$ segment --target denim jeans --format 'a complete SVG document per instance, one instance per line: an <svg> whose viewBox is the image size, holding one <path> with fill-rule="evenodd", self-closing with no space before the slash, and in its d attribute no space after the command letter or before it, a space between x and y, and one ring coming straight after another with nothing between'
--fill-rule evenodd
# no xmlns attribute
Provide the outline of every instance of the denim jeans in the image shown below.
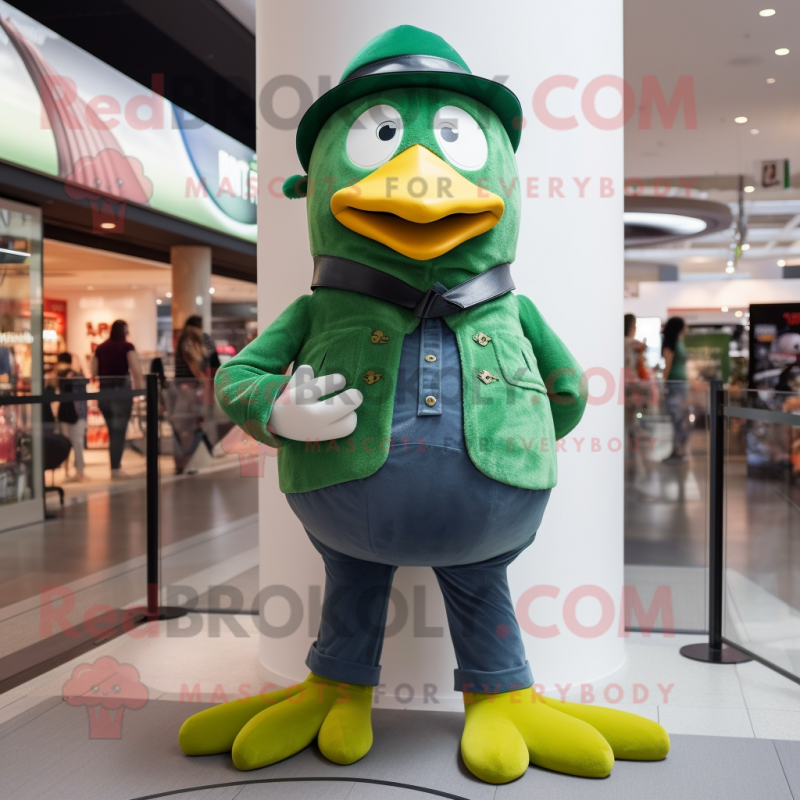
<svg viewBox="0 0 800 800"><path fill-rule="evenodd" d="M393 575L399 565L432 566L442 590L456 656L455 685L456 691L501 692L533 684L505 575L507 566L535 539L551 490L534 491L503 484L484 475L471 462L464 442L460 362L455 336L441 320L427 320L404 340L393 415L392 444L385 465L372 476L286 497L325 562L326 582L320 630L306 662L312 671L330 679L368 685L379 683L379 663ZM434 406L424 401L426 397L436 397Z"/></svg>
<svg viewBox="0 0 800 800"><path fill-rule="evenodd" d="M455 691L494 693L529 687L534 681L527 661L507 583L506 569L523 548L480 563L433 568L444 598L450 632L456 654ZM380 661L392 582L397 566L356 559L326 547L308 534L325 561L326 581L320 629L317 639L310 648L306 663L313 672L329 679L374 686L380 682Z"/></svg>
<svg viewBox="0 0 800 800"><path fill-rule="evenodd" d="M107 425L109 436L110 469L120 469L122 457L125 446L127 427L132 413L133 399L113 399L98 401L98 405Z"/></svg>

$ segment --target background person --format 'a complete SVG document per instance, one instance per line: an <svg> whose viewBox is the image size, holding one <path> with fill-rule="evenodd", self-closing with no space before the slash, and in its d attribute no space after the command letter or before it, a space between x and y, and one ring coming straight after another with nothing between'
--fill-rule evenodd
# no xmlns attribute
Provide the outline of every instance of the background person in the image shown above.
<svg viewBox="0 0 800 800"><path fill-rule="evenodd" d="M186 326L190 326L199 330L201 334L204 360L203 366L207 376L213 379L217 370L220 366L220 362L215 343L210 335L203 330L203 321L201 315L193 315L186 320Z"/></svg>
<svg viewBox="0 0 800 800"><path fill-rule="evenodd" d="M627 454L631 456L635 453L636 427L637 413L640 409L640 405L643 395L639 388L639 379L646 379L646 368L643 362L643 354L647 346L636 339L636 317L632 314L626 314L624 318L624 371L626 385L625 400L625 423L628 442Z"/></svg>
<svg viewBox="0 0 800 800"><path fill-rule="evenodd" d="M673 451L662 463L678 463L688 460L686 449L691 431L691 427L686 410L686 404L688 393L688 385L686 367L687 354L683 340L686 330L685 321L680 317L673 317L666 321L663 332L662 352L665 362L663 377L665 384L665 396L667 409L673 424Z"/></svg>
<svg viewBox="0 0 800 800"><path fill-rule="evenodd" d="M195 316L188 319L178 339L175 356L175 380L173 389L169 394L169 415L175 439L173 450L177 475L183 473L205 435L202 427L204 419L204 399L208 374L206 349L202 329L195 322L202 324L200 317Z"/></svg>
<svg viewBox="0 0 800 800"><path fill-rule="evenodd" d="M87 401L75 401L73 402L59 402L58 411L56 417L60 432L71 441L74 457L75 475L67 478L65 482L84 481L85 462L84 457L84 444L87 421ZM70 352L58 353L56 371L56 380L60 394L68 394L85 392L88 381L80 371L75 371L72 366L73 358Z"/></svg>
<svg viewBox="0 0 800 800"><path fill-rule="evenodd" d="M105 399L97 401L109 431L109 449L112 479L128 477L121 468L121 460L125 445L126 434L133 407L133 400L129 398L115 398L110 394L115 390L144 388L144 378L133 344L127 341L128 331L127 323L122 320L116 320L111 327L109 338L98 346L92 360L92 378L99 381L101 391L106 393Z"/></svg>

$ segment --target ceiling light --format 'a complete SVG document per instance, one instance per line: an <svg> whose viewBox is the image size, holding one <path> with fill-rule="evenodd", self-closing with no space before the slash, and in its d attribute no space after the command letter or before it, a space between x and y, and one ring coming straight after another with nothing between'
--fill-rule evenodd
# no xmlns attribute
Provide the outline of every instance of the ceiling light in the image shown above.
<svg viewBox="0 0 800 800"><path fill-rule="evenodd" d="M776 9L766 8L768 9L763 9L759 11L759 16L764 17L770 17L776 15Z"/></svg>
<svg viewBox="0 0 800 800"><path fill-rule="evenodd" d="M172 292L166 292L166 297L168 298L172 298Z"/></svg>
<svg viewBox="0 0 800 800"><path fill-rule="evenodd" d="M731 264L730 264L726 267L725 271L726 273L731 274L735 271L735 267Z"/></svg>
<svg viewBox="0 0 800 800"><path fill-rule="evenodd" d="M210 287L209 289L209 293L213 295L214 293L215 295L215 289L214 287Z"/></svg>
<svg viewBox="0 0 800 800"><path fill-rule="evenodd" d="M731 260L730 259L727 263L727 266L730 267L734 266L734 262Z"/></svg>
<svg viewBox="0 0 800 800"><path fill-rule="evenodd" d="M776 81L776 79L774 78L767 78L766 81L769 84L774 84Z"/></svg>
<svg viewBox="0 0 800 800"><path fill-rule="evenodd" d="M781 56L787 55L790 53L790 49L785 47L781 47L776 49L775 52L776 55Z"/></svg>
<svg viewBox="0 0 800 800"><path fill-rule="evenodd" d="M162 300L159 298L156 299L156 304L159 305L163 304L162 303Z"/></svg>
<svg viewBox="0 0 800 800"><path fill-rule="evenodd" d="M201 295L197 295L195 299L195 304L199 306L203 305L203 298Z"/></svg>
<svg viewBox="0 0 800 800"><path fill-rule="evenodd" d="M746 116L738 116L734 118L734 121L739 124L747 123L748 119Z"/></svg>
<svg viewBox="0 0 800 800"><path fill-rule="evenodd" d="M751 193L755 191L755 187L751 185L750 185L743 187L743 191L747 193Z"/></svg>
<svg viewBox="0 0 800 800"><path fill-rule="evenodd" d="M103 229L110 230L116 228L116 224L112 222L104 222L99 225Z"/></svg>
<svg viewBox="0 0 800 800"><path fill-rule="evenodd" d="M750 133L754 135L758 134L759 133L759 129L754 129L751 129Z"/></svg>
<svg viewBox="0 0 800 800"><path fill-rule="evenodd" d="M26 251L4 248L0 247L0 253L25 257L29 257L32 253Z"/></svg>
<svg viewBox="0 0 800 800"><path fill-rule="evenodd" d="M745 243L741 245L741 249L742 251L746 251L750 249L750 245L749 243Z"/></svg>
<svg viewBox="0 0 800 800"><path fill-rule="evenodd" d="M728 312L728 307L726 306L722 306L721 309L722 312Z"/></svg>
<svg viewBox="0 0 800 800"><path fill-rule="evenodd" d="M735 315L737 318L741 318L743 316L743 312L741 310L737 310L735 313Z"/></svg>
<svg viewBox="0 0 800 800"><path fill-rule="evenodd" d="M786 261L782 259L781 259L777 261L777 266L781 267L785 267L786 265Z"/></svg>

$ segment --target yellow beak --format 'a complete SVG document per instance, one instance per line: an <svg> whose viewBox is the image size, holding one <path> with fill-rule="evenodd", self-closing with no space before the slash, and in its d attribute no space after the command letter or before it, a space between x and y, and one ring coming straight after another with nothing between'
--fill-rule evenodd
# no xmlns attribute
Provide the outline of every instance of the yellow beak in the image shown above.
<svg viewBox="0 0 800 800"><path fill-rule="evenodd" d="M421 145L413 145L354 185L337 191L331 199L331 210L338 221L355 232L377 241L414 260L426 260L438 257L465 241L488 231L500 221L504 211L504 202L499 196L469 181L435 154Z"/></svg>

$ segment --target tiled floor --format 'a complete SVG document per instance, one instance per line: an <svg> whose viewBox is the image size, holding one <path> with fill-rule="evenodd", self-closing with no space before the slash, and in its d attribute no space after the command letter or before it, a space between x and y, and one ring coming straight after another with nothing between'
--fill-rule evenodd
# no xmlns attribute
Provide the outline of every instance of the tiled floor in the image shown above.
<svg viewBox="0 0 800 800"><path fill-rule="evenodd" d="M800 711L789 710L800 703L800 687L758 665L712 666L681 659L677 647L700 637L650 638L631 636L628 665L603 683L592 687L596 701L660 720L671 734L672 749L666 761L656 763L618 762L609 778L598 781L575 778L532 768L517 782L498 787L479 782L468 773L457 752L463 717L460 713L375 709L375 744L367 758L346 768L329 763L312 747L277 765L247 773L235 771L228 754L188 759L177 748L177 731L184 718L214 702L235 698L243 683L258 687L263 679L257 656L256 628L252 616L235 617L237 634L224 624L215 631L208 616L197 616L198 635L187 638L170 636L169 622L153 625L145 638L122 637L49 674L0 696L0 761L3 767L3 795L19 800L141 800L158 796L184 800L309 800L323 797L351 800L418 800L435 795L464 800L513 800L543 797L559 800L673 800L677 798L716 797L737 800L800 798ZM98 739L92 727L92 709L62 700L63 689L76 668L109 656L124 664L134 665L149 694L144 707L124 709L118 739ZM627 692L636 684L668 689L640 703L609 703L602 695L612 686ZM608 692L614 700L619 689Z"/></svg>
<svg viewBox="0 0 800 800"><path fill-rule="evenodd" d="M684 644L701 641L704 637L631 634L627 646L628 662L620 671L589 687L569 687L563 697L575 702L590 702L637 713L661 722L670 733L710 736L800 740L800 686L755 662L739 665L709 665L683 658L678 651ZM244 685L253 693L268 681L258 659L258 634L254 617L247 615L224 616L194 615L194 622L186 620L159 623L150 629L150 635L123 636L94 650L90 659L83 657L0 696L0 722L6 721L47 697L60 697L62 688L77 666L109 654L121 664L133 664L152 699L215 702L239 697ZM428 710L461 711L461 702L443 697L438 705L429 705ZM194 626L195 635L184 635L188 625ZM304 675L304 667L298 664L298 676ZM558 689L547 693L559 697Z"/></svg>

